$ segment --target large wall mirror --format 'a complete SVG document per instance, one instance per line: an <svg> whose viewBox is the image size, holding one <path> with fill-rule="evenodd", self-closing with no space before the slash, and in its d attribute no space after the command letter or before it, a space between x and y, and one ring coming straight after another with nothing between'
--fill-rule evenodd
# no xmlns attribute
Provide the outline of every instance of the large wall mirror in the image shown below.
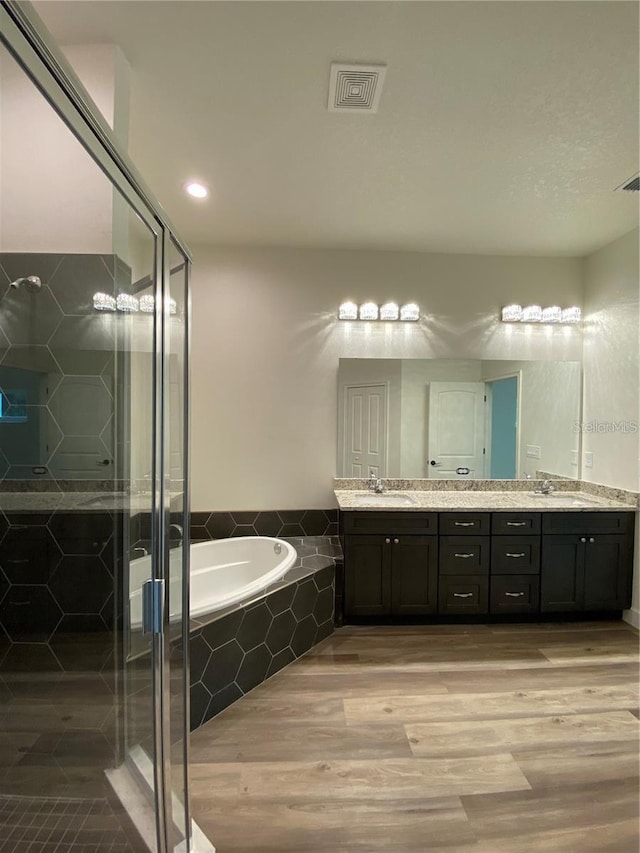
<svg viewBox="0 0 640 853"><path fill-rule="evenodd" d="M375 477L457 479L515 479L541 471L569 478L579 478L581 394L581 364L577 362L431 359L340 359L338 374L338 446L337 477Z"/></svg>

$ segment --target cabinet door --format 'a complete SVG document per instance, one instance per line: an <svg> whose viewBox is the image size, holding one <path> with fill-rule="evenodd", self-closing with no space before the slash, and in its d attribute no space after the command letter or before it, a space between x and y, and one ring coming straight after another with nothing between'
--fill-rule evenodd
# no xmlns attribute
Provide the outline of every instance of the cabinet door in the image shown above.
<svg viewBox="0 0 640 853"><path fill-rule="evenodd" d="M596 535L588 538L585 547L584 610L621 610L630 607L630 593L632 569L632 556L628 537L619 535Z"/></svg>
<svg viewBox="0 0 640 853"><path fill-rule="evenodd" d="M584 594L584 544L580 542L580 537L573 535L552 535L543 537L542 544L541 577L541 612L566 612L583 610Z"/></svg>
<svg viewBox="0 0 640 853"><path fill-rule="evenodd" d="M391 538L376 534L375 536L345 536L345 593L344 608L346 616L364 616L389 614L391 610Z"/></svg>
<svg viewBox="0 0 640 853"><path fill-rule="evenodd" d="M402 615L417 615L437 612L437 544L436 537L424 536L412 536L408 537L393 537L391 547L392 561L391 565L392 613Z"/></svg>

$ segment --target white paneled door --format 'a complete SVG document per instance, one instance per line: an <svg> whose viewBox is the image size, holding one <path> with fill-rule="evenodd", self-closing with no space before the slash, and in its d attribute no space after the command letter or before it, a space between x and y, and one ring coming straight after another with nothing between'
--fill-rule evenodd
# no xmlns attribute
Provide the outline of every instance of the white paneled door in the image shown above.
<svg viewBox="0 0 640 853"><path fill-rule="evenodd" d="M358 478L369 477L372 472L376 477L386 477L387 415L387 387L383 385L350 386L346 387L344 462L344 476Z"/></svg>
<svg viewBox="0 0 640 853"><path fill-rule="evenodd" d="M429 413L427 443L427 478L471 479L484 477L485 421L484 409L485 403L484 382L431 382L428 389Z"/></svg>

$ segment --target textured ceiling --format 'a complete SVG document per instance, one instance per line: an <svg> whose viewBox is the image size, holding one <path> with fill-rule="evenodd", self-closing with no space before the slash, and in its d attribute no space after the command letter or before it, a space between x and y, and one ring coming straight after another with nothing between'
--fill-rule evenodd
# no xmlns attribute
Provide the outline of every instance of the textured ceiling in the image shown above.
<svg viewBox="0 0 640 853"><path fill-rule="evenodd" d="M631 2L239 2L48 2L35 5L59 43L115 42L122 48L132 67L131 156L188 243L222 243L540 255L585 255L633 228L638 222L638 196L611 191L638 170L638 4ZM388 70L378 113L372 115L330 113L326 109L330 62L386 63ZM181 183L196 175L214 189L211 200L197 204L183 196Z"/></svg>

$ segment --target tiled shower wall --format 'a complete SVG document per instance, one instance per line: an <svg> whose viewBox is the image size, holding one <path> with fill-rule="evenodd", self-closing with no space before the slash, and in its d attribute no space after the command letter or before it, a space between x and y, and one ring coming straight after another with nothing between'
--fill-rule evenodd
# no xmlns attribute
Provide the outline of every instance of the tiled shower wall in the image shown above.
<svg viewBox="0 0 640 853"><path fill-rule="evenodd" d="M3 402L0 419L0 481L68 480L113 480L114 436L114 315L100 315L93 309L93 295L97 290L112 294L131 287L130 268L114 255L0 253L0 392ZM36 274L42 281L42 288L32 292L23 287L10 288L11 281Z"/></svg>

